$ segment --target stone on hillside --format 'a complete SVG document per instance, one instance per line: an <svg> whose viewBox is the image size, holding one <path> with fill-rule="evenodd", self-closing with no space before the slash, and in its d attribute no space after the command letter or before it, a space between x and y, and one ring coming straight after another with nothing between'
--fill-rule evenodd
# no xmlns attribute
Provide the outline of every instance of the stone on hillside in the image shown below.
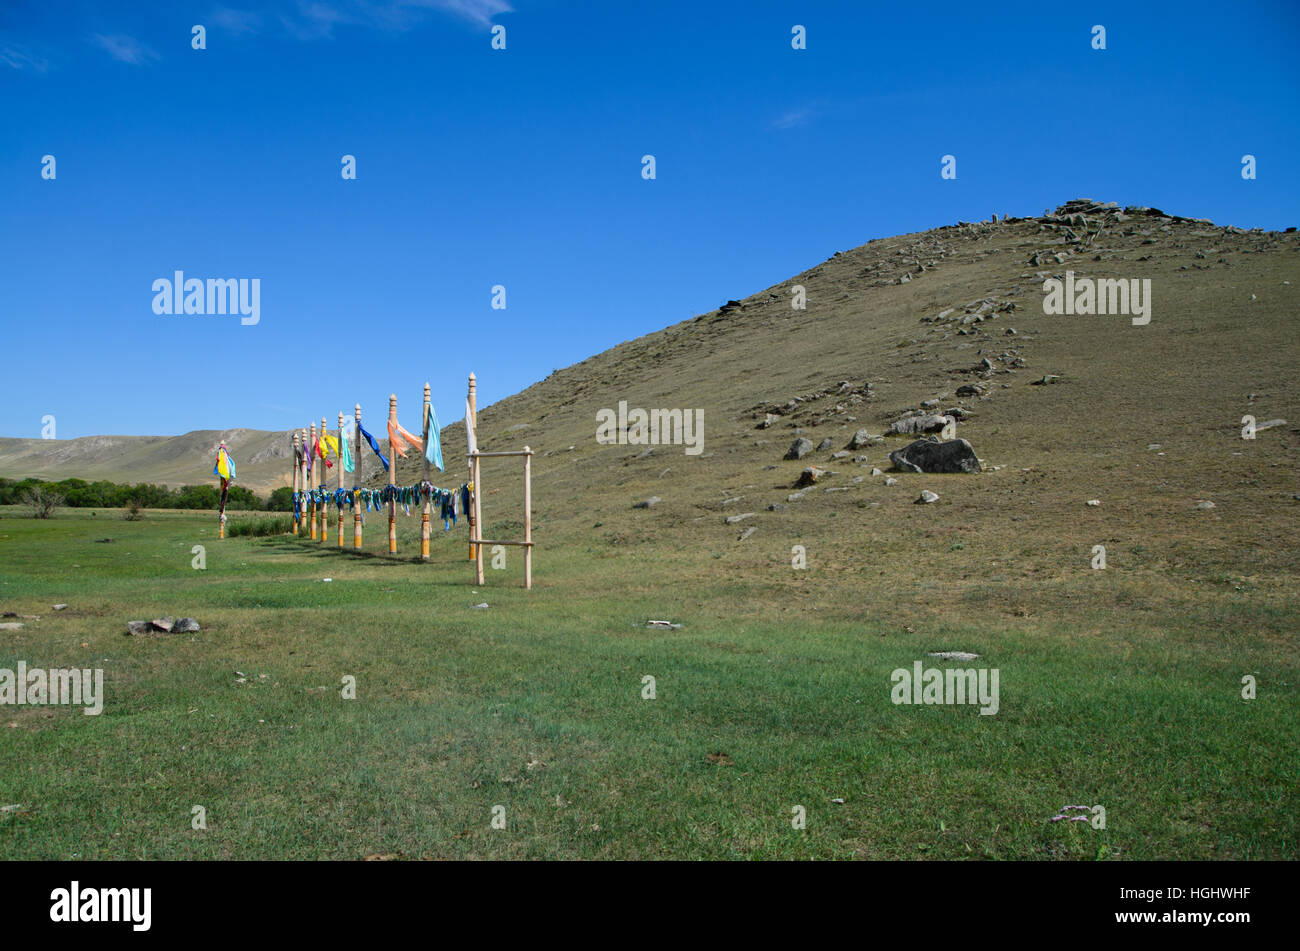
<svg viewBox="0 0 1300 951"><path fill-rule="evenodd" d="M802 437L798 437L794 442L784 458L788 460L796 460L801 459L808 454L814 451L814 445L809 439Z"/></svg>
<svg viewBox="0 0 1300 951"><path fill-rule="evenodd" d="M745 513L728 516L725 517L725 524L734 524L753 516L756 513L750 512L749 513Z"/></svg>
<svg viewBox="0 0 1300 951"><path fill-rule="evenodd" d="M802 487L809 486L815 483L825 474L825 470L816 466L811 466L804 469L799 478L796 482L795 487Z"/></svg>
<svg viewBox="0 0 1300 951"><path fill-rule="evenodd" d="M0 630L7 631L16 631L24 628L24 624L21 622L0 622Z"/></svg>
<svg viewBox="0 0 1300 951"><path fill-rule="evenodd" d="M634 503L633 508L638 509L647 509L661 502L660 498L656 496L652 496L644 500Z"/></svg>
<svg viewBox="0 0 1300 951"><path fill-rule="evenodd" d="M1096 499L1086 500L1086 505L1092 507L1097 507L1101 505L1100 500Z"/></svg>
<svg viewBox="0 0 1300 951"><path fill-rule="evenodd" d="M848 450L841 450L832 454L832 459L837 460L848 458L851 454Z"/></svg>
<svg viewBox="0 0 1300 951"><path fill-rule="evenodd" d="M190 633L200 631L200 625L195 619L186 617L178 619L173 627L173 633Z"/></svg>
<svg viewBox="0 0 1300 951"><path fill-rule="evenodd" d="M957 397L976 397L984 395L987 391L987 387L981 384L965 384L957 388L956 393Z"/></svg>
<svg viewBox="0 0 1300 951"><path fill-rule="evenodd" d="M1287 421L1284 419L1276 418L1257 423L1255 428L1257 432L1287 425Z"/></svg>
<svg viewBox="0 0 1300 951"><path fill-rule="evenodd" d="M892 486L898 484L898 479L891 477L887 477L884 484L887 486Z"/></svg>
<svg viewBox="0 0 1300 951"><path fill-rule="evenodd" d="M817 451L825 451L833 447L833 441L830 437L826 437L817 445Z"/></svg>
<svg viewBox="0 0 1300 951"><path fill-rule="evenodd" d="M779 421L780 417L778 415L771 413L767 413L763 421L759 423L757 428L762 429L769 428Z"/></svg>
<svg viewBox="0 0 1300 951"><path fill-rule="evenodd" d="M904 416L890 424L889 434L909 434L913 435L925 433L940 432L952 418L944 415L928 414Z"/></svg>
<svg viewBox="0 0 1300 951"><path fill-rule="evenodd" d="M1047 385L1059 383L1061 378L1057 375L1047 374L1040 379L1031 382L1031 385Z"/></svg>
<svg viewBox="0 0 1300 951"><path fill-rule="evenodd" d="M787 510L788 506L781 503L773 503L768 505L768 511L777 512Z"/></svg>
<svg viewBox="0 0 1300 951"><path fill-rule="evenodd" d="M882 470L876 467L873 467L870 474L873 476L879 476L883 474Z"/></svg>
<svg viewBox="0 0 1300 951"><path fill-rule="evenodd" d="M923 490L919 498L915 500L915 504L928 504L936 502L939 500L939 496L934 492L927 490Z"/></svg>
<svg viewBox="0 0 1300 951"><path fill-rule="evenodd" d="M175 624L175 620L172 616L167 616L162 618L152 620L151 623L156 630L165 633L171 633Z"/></svg>
<svg viewBox="0 0 1300 951"><path fill-rule="evenodd" d="M946 660L967 661L977 659L980 655L971 652L963 651L938 651L934 652L928 652L928 656L934 657Z"/></svg>
<svg viewBox="0 0 1300 951"><path fill-rule="evenodd" d="M863 448L867 446L883 442L883 436L871 434L866 428L856 430L848 445L849 450L855 450Z"/></svg>
<svg viewBox="0 0 1300 951"><path fill-rule="evenodd" d="M137 636L150 635L154 634L155 630L152 624L147 621L127 621L128 634Z"/></svg>
<svg viewBox="0 0 1300 951"><path fill-rule="evenodd" d="M891 453L889 459L898 470L922 473L979 473L981 463L967 440L959 438L942 442L930 439L921 439Z"/></svg>
<svg viewBox="0 0 1300 951"><path fill-rule="evenodd" d="M1215 504L1211 501L1207 500L1202 500L1197 503L1197 508L1206 510L1215 508Z"/></svg>
<svg viewBox="0 0 1300 951"><path fill-rule="evenodd" d="M803 499L805 495L805 491L802 490L797 492L792 493L787 496L787 502L792 503Z"/></svg>
<svg viewBox="0 0 1300 951"><path fill-rule="evenodd" d="M66 609L69 605L65 603L57 604L52 606L53 610L60 611Z"/></svg>
<svg viewBox="0 0 1300 951"><path fill-rule="evenodd" d="M738 538L739 541L744 541L756 532L757 528L755 526L751 526L744 531Z"/></svg>

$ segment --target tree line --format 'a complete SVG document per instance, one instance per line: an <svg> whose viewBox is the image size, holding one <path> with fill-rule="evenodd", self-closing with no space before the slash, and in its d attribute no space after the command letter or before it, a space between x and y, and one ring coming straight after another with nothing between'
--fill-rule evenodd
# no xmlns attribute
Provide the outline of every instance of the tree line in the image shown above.
<svg viewBox="0 0 1300 951"><path fill-rule="evenodd" d="M219 509L220 490L211 484L189 485L171 489L166 486L144 483L132 484L119 484L103 480L90 482L76 477L55 482L31 478L20 480L0 478L0 505L27 504L33 492L56 495L64 506L98 508L127 508L133 506L145 508ZM265 500L244 486L231 485L228 492L227 510L249 510L292 511L292 490L287 487L276 488Z"/></svg>

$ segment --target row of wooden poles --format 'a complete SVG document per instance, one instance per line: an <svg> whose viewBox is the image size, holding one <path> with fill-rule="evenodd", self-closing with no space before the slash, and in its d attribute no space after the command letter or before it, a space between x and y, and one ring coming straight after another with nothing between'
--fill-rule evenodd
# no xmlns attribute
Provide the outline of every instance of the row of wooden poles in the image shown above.
<svg viewBox="0 0 1300 951"><path fill-rule="evenodd" d="M483 545L523 546L525 563L525 588L532 587L531 450L527 445L520 451L478 452L476 445L468 454L469 505L467 512L470 538L468 559L476 562L476 584L484 585ZM489 540L476 537L481 520L481 456L521 456L524 463L524 540ZM309 427L293 434L294 459L292 475L294 492L300 499L294 511L292 533L301 534L300 521L306 515L312 541L326 542L328 535L327 509L324 503L318 507L314 499L306 503L301 494L317 489L327 489L327 472L321 458L308 470L307 459L318 438L314 420ZM361 405L357 402L355 409L354 485L361 488L364 464ZM432 501L426 495L421 504L421 561L430 559ZM353 549L363 548L362 500L357 492L352 501ZM476 377L471 372L468 379L467 417L466 425L470 432L477 432ZM396 521L397 501L395 495L388 502L388 546L390 554L397 554ZM423 393L423 442L428 445L430 414L430 385L426 382ZM389 483L396 486L398 454L390 442ZM344 514L341 505L338 510L337 547L345 546ZM337 419L340 456L346 433L344 428L345 414L340 412ZM344 466L339 458L336 488L344 489ZM423 481L428 482L430 464L422 452ZM390 417L396 418L396 394L391 394L389 407ZM319 432L323 437L327 430L327 420L322 416Z"/></svg>

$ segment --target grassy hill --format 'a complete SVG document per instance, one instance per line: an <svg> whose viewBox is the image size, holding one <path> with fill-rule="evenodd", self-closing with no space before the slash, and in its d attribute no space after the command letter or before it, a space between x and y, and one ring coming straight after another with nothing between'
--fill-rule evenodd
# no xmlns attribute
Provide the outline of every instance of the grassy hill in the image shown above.
<svg viewBox="0 0 1300 951"><path fill-rule="evenodd" d="M108 701L101 719L42 707L5 710L11 743L0 745L0 801L23 805L0 823L0 857L333 858L1296 858L1300 680L1296 640L1300 494L1295 287L1300 286L1300 237L1083 202L1038 217L963 224L867 243L724 307L593 356L479 412L483 449L534 448L535 589L522 591L517 553L480 588L470 584L463 525L435 537L431 564L415 561L419 519L399 517L399 556L387 556L383 516L370 515L362 553L288 536L215 540L212 517L156 512L140 523L76 511L45 524L0 512L0 598L26 625L0 641L0 662L105 667ZM945 650L970 651L1001 674L1001 710L893 705L890 672ZM979 474L935 475L891 471L888 454L914 437L884 435L899 416L923 408L952 411L983 465ZM1070 270L1078 277L1151 279L1152 317L1044 315L1041 282ZM703 410L704 451L597 443L597 414L619 406ZM517 537L522 519L518 460L485 461L484 535ZM201 634L125 639L125 619L197 616ZM1106 829L1050 819L1065 804L1105 805ZM464 478L463 428L445 428L446 485ZM830 446L796 461L782 458L799 435ZM794 485L812 463L830 470L802 494ZM209 831L190 830L192 804L209 809ZM1241 417L1278 422L1243 440ZM339 699L341 676L356 676L358 700ZM845 450L859 428L885 438ZM507 829L488 824L495 805L508 807ZM793 806L807 807L807 830L791 828ZM791 308L793 285L807 289L807 310ZM643 677L657 678L658 698L643 700ZM194 545L206 545L206 569L192 568ZM1258 680L1257 697L1242 698L1245 676ZM200 459L217 435L196 434Z"/></svg>

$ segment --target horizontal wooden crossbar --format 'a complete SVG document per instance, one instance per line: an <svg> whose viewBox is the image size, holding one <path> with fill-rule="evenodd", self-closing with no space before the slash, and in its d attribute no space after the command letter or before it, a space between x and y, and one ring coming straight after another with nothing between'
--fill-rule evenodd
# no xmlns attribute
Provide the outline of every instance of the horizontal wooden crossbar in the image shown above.
<svg viewBox="0 0 1300 951"><path fill-rule="evenodd" d="M533 547L536 543L529 541L486 540L470 538L470 544L490 546L495 545L500 545L524 547Z"/></svg>
<svg viewBox="0 0 1300 951"><path fill-rule="evenodd" d="M530 456L534 455L533 451L529 450L527 451L504 451L482 452L476 451L469 454L470 457L494 457L517 456Z"/></svg>

